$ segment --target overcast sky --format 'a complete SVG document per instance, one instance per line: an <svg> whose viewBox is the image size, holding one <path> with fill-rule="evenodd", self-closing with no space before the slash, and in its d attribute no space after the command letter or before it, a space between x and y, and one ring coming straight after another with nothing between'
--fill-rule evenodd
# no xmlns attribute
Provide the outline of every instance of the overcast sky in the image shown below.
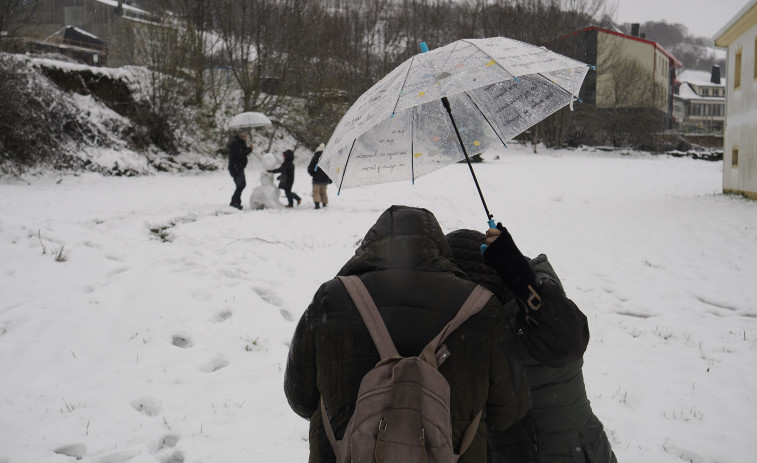
<svg viewBox="0 0 757 463"><path fill-rule="evenodd" d="M680 23L688 27L690 34L698 36L712 37L736 15L750 0L608 0L607 5L617 5L615 19L620 22L643 23L647 21L664 19L668 23Z"/></svg>

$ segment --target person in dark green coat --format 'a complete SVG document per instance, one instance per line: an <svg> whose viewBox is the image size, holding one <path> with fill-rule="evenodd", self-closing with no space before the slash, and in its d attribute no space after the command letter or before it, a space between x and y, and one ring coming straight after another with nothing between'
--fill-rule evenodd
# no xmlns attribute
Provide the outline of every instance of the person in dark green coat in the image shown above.
<svg viewBox="0 0 757 463"><path fill-rule="evenodd" d="M352 258L343 266L337 275L357 275L371 294L400 356L418 356L426 344L453 318L475 286L451 261L450 249L433 214L424 209L393 205L382 214L366 235ZM300 416L310 421L310 463L335 462L335 455L327 437L321 414L320 403L322 398L337 441L342 438L355 407L359 386L363 377L381 358L360 315L341 281L335 278L322 284L298 324L291 343L285 374L284 389L291 408ZM528 388L513 333L503 307L496 297L492 297L481 311L467 320L446 339L445 344L452 354L438 369L450 384L452 437L455 451L459 451L463 434L478 413L483 413L471 445L459 459L459 463L486 463L486 429L503 430L522 419L529 405Z"/></svg>
<svg viewBox="0 0 757 463"><path fill-rule="evenodd" d="M517 315L511 320L517 331L532 397L532 405L525 418L506 431L490 430L488 437L489 463L613 463L617 462L602 424L592 411L586 392L582 370L584 353L589 341L588 323L586 317L564 293L561 283L546 256L542 254L532 260L523 256L504 227L499 228L489 230L486 235L474 230L458 230L446 235L455 263L474 281L489 289L502 300L509 312ZM481 244L489 244L482 256Z"/></svg>

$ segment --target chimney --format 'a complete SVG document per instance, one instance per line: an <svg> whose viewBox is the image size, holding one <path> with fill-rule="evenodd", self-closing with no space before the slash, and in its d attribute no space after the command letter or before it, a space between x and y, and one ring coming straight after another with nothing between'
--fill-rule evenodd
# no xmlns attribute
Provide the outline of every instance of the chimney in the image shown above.
<svg viewBox="0 0 757 463"><path fill-rule="evenodd" d="M639 33L640 25L639 23L632 23L631 26L631 35L635 37L639 37Z"/></svg>
<svg viewBox="0 0 757 463"><path fill-rule="evenodd" d="M721 76L720 69L719 65L713 65L712 67L711 78L710 82L716 84L720 85L721 83Z"/></svg>

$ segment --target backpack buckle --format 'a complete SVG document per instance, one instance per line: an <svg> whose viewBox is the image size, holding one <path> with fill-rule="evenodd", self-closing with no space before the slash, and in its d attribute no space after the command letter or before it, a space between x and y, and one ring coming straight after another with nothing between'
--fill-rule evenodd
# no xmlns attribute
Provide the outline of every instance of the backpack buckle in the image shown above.
<svg viewBox="0 0 757 463"><path fill-rule="evenodd" d="M532 285L527 285L530 292L529 296L526 302L530 309L534 311L538 311L540 309L542 300L541 296L535 290Z"/></svg>
<svg viewBox="0 0 757 463"><path fill-rule="evenodd" d="M378 428L379 432L386 432L387 428L387 422L382 418L379 423L379 424Z"/></svg>

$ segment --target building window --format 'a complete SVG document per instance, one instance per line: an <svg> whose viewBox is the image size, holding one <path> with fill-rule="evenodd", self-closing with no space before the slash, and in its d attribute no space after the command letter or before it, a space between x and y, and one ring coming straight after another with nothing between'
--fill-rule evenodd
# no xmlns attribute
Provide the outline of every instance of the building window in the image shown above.
<svg viewBox="0 0 757 463"><path fill-rule="evenodd" d="M709 89L705 88L703 88L702 91L702 96L709 96Z"/></svg>
<svg viewBox="0 0 757 463"><path fill-rule="evenodd" d="M739 89L741 85L742 58L742 50L740 47L735 54L734 78L734 89Z"/></svg>
<svg viewBox="0 0 757 463"><path fill-rule="evenodd" d="M739 149L738 147L734 147L732 148L731 161L731 166L735 168L736 167L738 167L738 161Z"/></svg>
<svg viewBox="0 0 757 463"><path fill-rule="evenodd" d="M755 37L754 49L754 53L753 68L754 80L757 80L757 37Z"/></svg>

